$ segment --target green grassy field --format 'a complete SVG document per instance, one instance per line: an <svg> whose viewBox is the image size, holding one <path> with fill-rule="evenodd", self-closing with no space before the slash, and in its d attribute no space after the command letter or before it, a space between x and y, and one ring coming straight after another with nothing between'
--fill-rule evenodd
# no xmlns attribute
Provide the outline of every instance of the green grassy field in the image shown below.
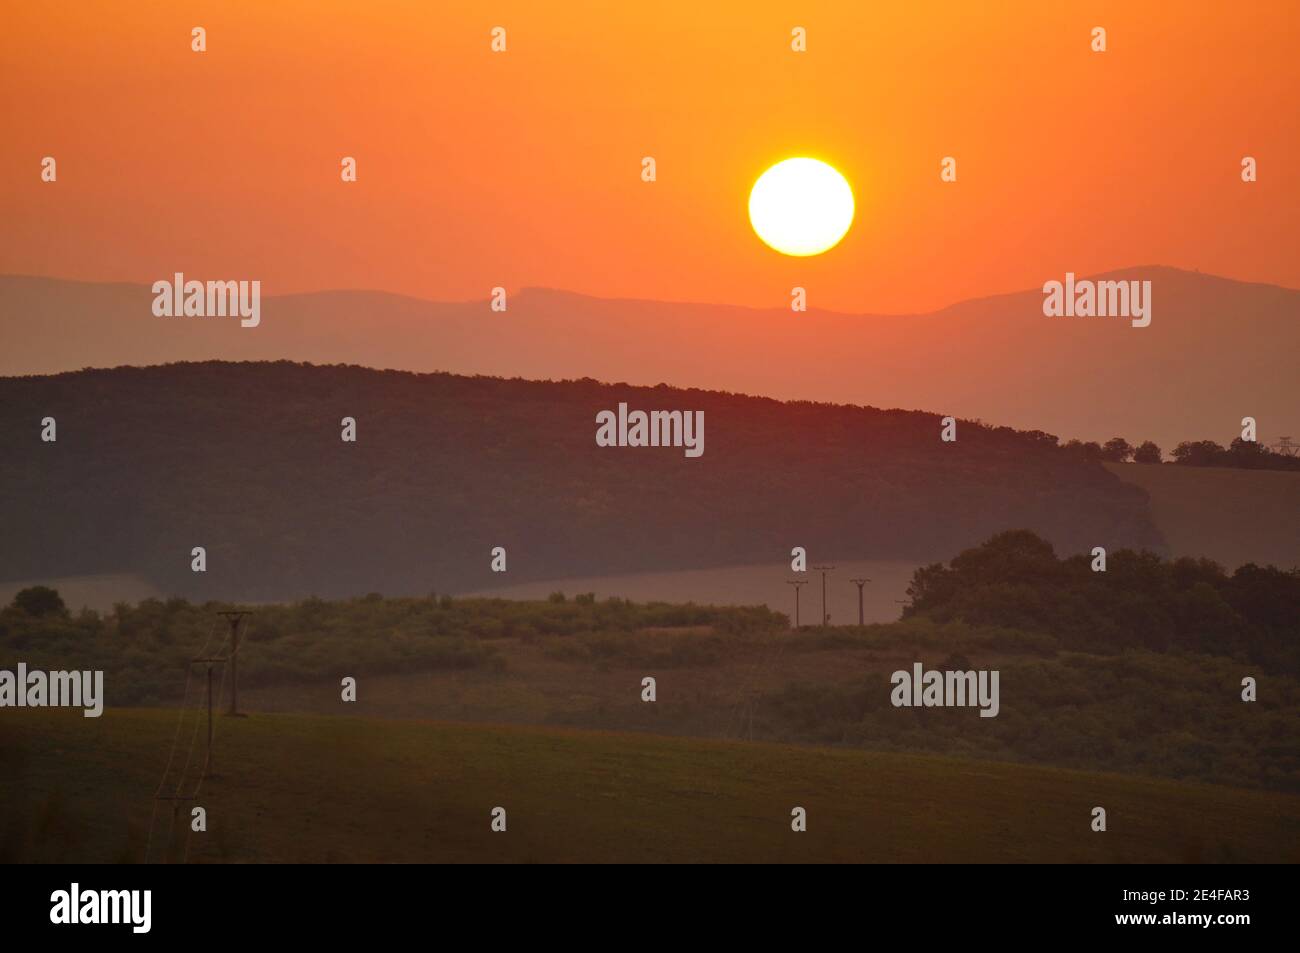
<svg viewBox="0 0 1300 953"><path fill-rule="evenodd" d="M1300 858L1300 796L1058 769L910 755L584 731L287 714L259 714L246 719L217 720L216 777L203 783L200 802L209 812L209 832L190 836L189 862L326 861L536 862L617 861L991 861L1105 862L1295 861ZM11 861L139 861L143 856L156 787L176 728L175 711L116 708L96 721L67 710L8 712L0 723L0 859ZM161 859L172 817L166 807L157 813L152 859ZM1109 831L1093 834L1088 821L1094 804L1108 809ZM490 810L499 804L508 810L508 832L490 832ZM790 831L791 809L798 804L808 811L807 833ZM172 776L172 788L189 740L187 722ZM177 825L179 850L187 828L183 815Z"/></svg>

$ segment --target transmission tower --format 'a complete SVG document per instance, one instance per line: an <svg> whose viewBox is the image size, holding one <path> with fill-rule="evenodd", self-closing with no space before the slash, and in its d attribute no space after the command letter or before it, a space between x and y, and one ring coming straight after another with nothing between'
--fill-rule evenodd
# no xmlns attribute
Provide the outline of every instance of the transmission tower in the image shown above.
<svg viewBox="0 0 1300 953"><path fill-rule="evenodd" d="M1289 436L1280 436L1278 442L1269 446L1270 450L1281 455L1292 457L1300 456L1300 445L1293 442Z"/></svg>

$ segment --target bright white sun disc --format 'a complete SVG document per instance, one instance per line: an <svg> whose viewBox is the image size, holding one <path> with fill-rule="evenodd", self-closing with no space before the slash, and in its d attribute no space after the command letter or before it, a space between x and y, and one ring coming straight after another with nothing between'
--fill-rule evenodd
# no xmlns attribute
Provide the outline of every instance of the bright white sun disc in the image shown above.
<svg viewBox="0 0 1300 953"><path fill-rule="evenodd" d="M766 170L753 185L749 200L749 216L755 232L767 245L784 254L794 256L809 256L823 253L836 245L847 232L852 222L855 208L853 194L847 180L834 168L819 160L801 157L783 160Z"/></svg>

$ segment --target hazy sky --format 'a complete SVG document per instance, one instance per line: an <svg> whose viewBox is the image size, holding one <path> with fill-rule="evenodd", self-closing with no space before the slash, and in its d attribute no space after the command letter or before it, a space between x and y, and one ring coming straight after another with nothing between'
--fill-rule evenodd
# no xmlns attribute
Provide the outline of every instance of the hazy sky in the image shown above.
<svg viewBox="0 0 1300 953"><path fill-rule="evenodd" d="M1157 263L1300 287L1294 232L1300 215L1297 3L990 3L743 2L569 3L143 2L10 4L1 33L0 271L146 283L180 270L195 278L260 278L267 293L364 286L439 299L486 298L491 287L551 286L594 294L784 306L794 284L807 286L812 306L858 311L922 311L968 297L1036 286L1051 277ZM749 185L773 161L801 153L830 160L851 180L859 204L855 224L840 246L816 259L784 259L753 236L745 212ZM359 182L340 182L340 157L357 157ZM1242 156L1258 158L1259 182L1240 182ZM58 183L40 182L42 156L58 159ZM957 158L958 182L939 181L940 160ZM508 52L491 53L489 31L506 27ZM190 51L191 27L206 27L208 52ZM1092 27L1108 29L1108 52L1090 51ZM640 181L641 157L657 159L658 182ZM792 27L806 27L808 52L790 51Z"/></svg>

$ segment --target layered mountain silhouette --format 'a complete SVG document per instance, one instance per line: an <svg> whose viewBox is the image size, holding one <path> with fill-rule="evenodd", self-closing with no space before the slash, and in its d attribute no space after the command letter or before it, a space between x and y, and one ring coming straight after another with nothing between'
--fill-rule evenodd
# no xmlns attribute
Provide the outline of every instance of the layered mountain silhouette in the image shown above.
<svg viewBox="0 0 1300 953"><path fill-rule="evenodd" d="M1010 527L1034 530L1068 554L1098 546L1164 549L1144 491L1038 435L958 421L956 442L942 442L938 415L741 396L714 391L604 384L593 381L541 382L298 364L206 362L0 379L0 526L0 579L22 580L121 572L140 574L165 593L201 598L269 600L375 592L419 595L559 577L781 562L799 545L813 558L941 560ZM704 412L704 454L692 460L676 447L598 447L596 415L622 402L634 409ZM507 550L507 576L490 572L493 547ZM198 545L206 550L207 572L192 572L191 552ZM356 419L356 443L340 439L345 416ZM42 441L42 420L53 417L58 440Z"/></svg>
<svg viewBox="0 0 1300 953"><path fill-rule="evenodd" d="M1264 441L1299 431L1300 384L1293 358L1300 350L1300 295L1298 291L1160 267L1142 267L1091 278L1152 280L1152 325L1134 329L1125 318L1044 317L1040 289L964 302L933 313L916 315L859 315L597 298L533 288L510 295L505 313L492 312L484 301L445 304L362 290L265 297L260 327L244 329L232 318L157 318L151 312L152 293L146 285L98 284L14 276L0 278L0 375L50 373L90 366L139 365L185 360L288 360L540 379L590 378L646 385L694 386L773 397L921 409L1087 440L1121 435L1134 442L1152 438L1167 449L1184 439L1214 439L1225 444L1238 434L1242 416L1256 417Z"/></svg>

